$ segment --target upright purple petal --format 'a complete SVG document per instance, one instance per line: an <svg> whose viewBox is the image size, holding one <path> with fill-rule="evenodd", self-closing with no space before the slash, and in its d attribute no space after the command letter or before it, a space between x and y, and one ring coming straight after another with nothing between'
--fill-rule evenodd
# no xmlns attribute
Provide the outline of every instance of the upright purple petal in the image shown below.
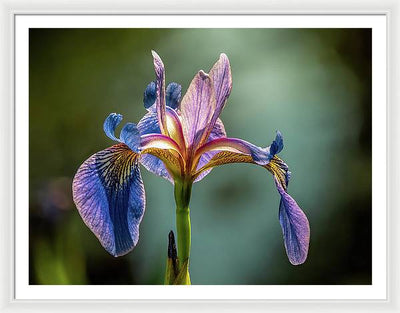
<svg viewBox="0 0 400 313"><path fill-rule="evenodd" d="M124 144L117 144L93 155L80 166L73 180L73 199L84 222L96 236L107 251L114 256L121 256L132 250L137 244L139 237L139 226L145 210L145 192L137 160L138 155Z"/></svg>
<svg viewBox="0 0 400 313"><path fill-rule="evenodd" d="M216 103L216 110L218 117L226 101L230 94L232 87L232 79L231 70L228 57L222 52L218 61L214 65L211 69L209 73L213 81L215 91Z"/></svg>
<svg viewBox="0 0 400 313"><path fill-rule="evenodd" d="M209 75L211 78L213 83L216 101L216 106L209 124L206 136L213 130L214 126L224 107L227 99L229 97L232 87L232 78L230 65L228 57L222 52L219 59L210 70Z"/></svg>
<svg viewBox="0 0 400 313"><path fill-rule="evenodd" d="M184 135L186 141L186 145L191 149L196 148L204 139L204 133L209 124L216 105L213 85L209 75L200 70L197 75L193 79L185 95L182 100L180 107L181 116Z"/></svg>
<svg viewBox="0 0 400 313"><path fill-rule="evenodd" d="M167 85L165 98L166 102L166 105L175 110L178 106L179 102L181 98L181 86L174 82ZM145 90L143 99L144 107L148 110L156 110L155 105L157 94L156 82L153 81L149 83Z"/></svg>
<svg viewBox="0 0 400 313"><path fill-rule="evenodd" d="M161 59L158 54L154 51L152 51L154 67L156 75L156 110L159 123L162 134L167 134L166 122L165 113L165 72L164 65Z"/></svg>
<svg viewBox="0 0 400 313"><path fill-rule="evenodd" d="M284 189L281 185L278 179L275 176L274 179L277 189L281 196L279 211L279 220L283 233L284 243L289 261L294 265L298 265L304 263L308 254L310 235L310 229L308 219L296 202Z"/></svg>

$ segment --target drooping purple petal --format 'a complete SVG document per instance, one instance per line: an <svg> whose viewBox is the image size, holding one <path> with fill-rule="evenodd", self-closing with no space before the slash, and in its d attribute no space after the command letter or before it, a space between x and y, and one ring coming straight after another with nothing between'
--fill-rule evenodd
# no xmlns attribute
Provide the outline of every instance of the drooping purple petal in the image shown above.
<svg viewBox="0 0 400 313"><path fill-rule="evenodd" d="M152 51L154 67L156 75L156 110L160 128L162 134L167 134L166 122L165 113L165 72L164 65L161 59L158 54L154 51Z"/></svg>
<svg viewBox="0 0 400 313"><path fill-rule="evenodd" d="M73 199L84 222L96 236L107 251L114 256L121 256L132 250L137 244L139 237L139 226L145 210L145 192L137 160L138 155L124 144L117 144L93 155L83 163L76 173L73 182Z"/></svg>
<svg viewBox="0 0 400 313"><path fill-rule="evenodd" d="M181 116L184 135L187 147L193 150L195 148L205 139L204 131L206 131L209 124L216 105L213 85L209 75L200 70L193 79L185 95L182 100L180 107Z"/></svg>
<svg viewBox="0 0 400 313"><path fill-rule="evenodd" d="M285 249L290 262L294 265L298 265L304 263L308 254L310 235L310 229L308 219L296 202L284 189L281 185L278 179L275 176L274 179L277 189L281 196L279 211L279 219L283 234Z"/></svg>

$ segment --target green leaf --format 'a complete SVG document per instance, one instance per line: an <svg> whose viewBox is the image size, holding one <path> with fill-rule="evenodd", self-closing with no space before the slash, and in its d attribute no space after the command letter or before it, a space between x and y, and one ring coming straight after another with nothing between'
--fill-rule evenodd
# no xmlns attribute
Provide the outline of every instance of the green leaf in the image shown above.
<svg viewBox="0 0 400 313"><path fill-rule="evenodd" d="M183 264L181 268L180 269L179 273L175 280L173 284L176 285L191 285L190 277L189 272L189 260L187 259Z"/></svg>

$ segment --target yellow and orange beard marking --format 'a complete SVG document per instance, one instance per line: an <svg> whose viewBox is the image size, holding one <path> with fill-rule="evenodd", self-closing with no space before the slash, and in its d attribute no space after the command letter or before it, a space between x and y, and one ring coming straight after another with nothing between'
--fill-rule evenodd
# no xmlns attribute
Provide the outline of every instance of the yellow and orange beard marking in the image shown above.
<svg viewBox="0 0 400 313"><path fill-rule="evenodd" d="M207 164L197 171L194 175L194 179L202 172L208 169L210 169L216 166L233 163L245 163L256 164L251 156L233 152L224 151L216 154ZM282 186L285 190L287 189L286 180L286 172L282 165L283 161L275 155L267 165L262 166L274 175L279 181Z"/></svg>
<svg viewBox="0 0 400 313"><path fill-rule="evenodd" d="M183 157L184 157L186 149L185 145L185 141L183 136L181 123L180 123L178 115L174 116L171 116L172 113L168 113L170 114L166 114L166 125L169 136L171 138L177 143L180 149L180 151Z"/></svg>
<svg viewBox="0 0 400 313"><path fill-rule="evenodd" d="M184 163L181 157L176 151L172 150L167 150L156 148L150 148L152 147L144 149L141 153L142 154L149 154L154 156L158 158L163 161L164 164L171 175L173 177L179 176L183 174L184 164Z"/></svg>
<svg viewBox="0 0 400 313"><path fill-rule="evenodd" d="M282 166L283 161L278 157L274 156L268 164L264 166L267 170L271 172L279 181L284 190L287 190L286 180L286 176L287 172Z"/></svg>
<svg viewBox="0 0 400 313"><path fill-rule="evenodd" d="M115 182L118 181L118 188L123 188L125 180L126 182L132 173L132 170L136 162L137 162L138 154L132 151L129 147L124 144L118 144L111 147L113 153L108 155L104 158L97 160L98 164L102 164L99 166L99 170L103 170L102 174L105 184L107 188L115 187ZM114 179L118 177L118 180Z"/></svg>

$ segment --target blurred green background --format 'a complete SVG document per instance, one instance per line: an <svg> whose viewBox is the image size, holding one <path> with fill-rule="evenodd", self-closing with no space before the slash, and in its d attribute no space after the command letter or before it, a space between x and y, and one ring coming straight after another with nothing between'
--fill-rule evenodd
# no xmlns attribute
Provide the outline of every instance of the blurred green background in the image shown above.
<svg viewBox="0 0 400 313"><path fill-rule="evenodd" d="M285 148L280 155L288 164L293 174L289 190L308 216L311 228L311 240L308 260L301 266L291 266L285 253L278 217L279 197L270 174L260 167L244 164L227 165L216 169L193 188L191 204L192 237L191 274L192 284L371 284L371 29L31 29L29 58L30 204L30 284L163 284L169 230L175 229L175 212L172 184L142 169L147 201L146 212L140 228L140 239L136 248L124 257L114 258L105 251L81 219L72 201L71 188L72 179L80 164L94 153L114 144L103 132L101 125L110 112L124 114L124 121L138 122L145 112L142 102L144 88L154 77L151 48L159 53L165 64L167 82L175 81L181 84L184 92L196 72L201 69L208 71L222 51L229 55L233 76L233 89L222 117L229 136L242 138L260 146L270 145L278 128L285 138Z"/></svg>

